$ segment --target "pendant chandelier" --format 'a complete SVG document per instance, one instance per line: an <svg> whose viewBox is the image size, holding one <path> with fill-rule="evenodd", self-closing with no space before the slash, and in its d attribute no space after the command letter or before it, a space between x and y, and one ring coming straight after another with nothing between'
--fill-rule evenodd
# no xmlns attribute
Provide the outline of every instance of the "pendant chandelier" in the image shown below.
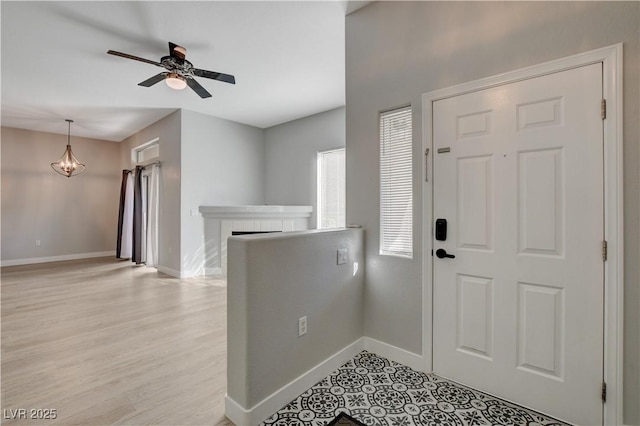
<svg viewBox="0 0 640 426"><path fill-rule="evenodd" d="M74 155L71 149L70 140L70 126L73 121L74 120L66 119L68 123L68 139L66 149L65 151L58 161L51 163L51 167L58 173L64 176L69 177L77 175L81 173L86 169L85 165L80 163Z"/></svg>

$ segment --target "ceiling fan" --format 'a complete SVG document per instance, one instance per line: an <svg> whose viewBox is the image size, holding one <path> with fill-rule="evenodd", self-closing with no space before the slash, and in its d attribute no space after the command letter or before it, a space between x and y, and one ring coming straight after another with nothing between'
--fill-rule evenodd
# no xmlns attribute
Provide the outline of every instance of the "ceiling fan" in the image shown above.
<svg viewBox="0 0 640 426"><path fill-rule="evenodd" d="M165 79L165 81L168 86L176 90L183 90L187 85L197 93L202 98L207 98L212 96L206 89L195 80L195 76L212 79L228 83L235 84L235 77L231 75L195 68L191 62L186 59L186 48L185 48L169 41L169 56L163 56L159 62L146 59L113 50L110 50L106 53L143 62L165 68L167 71L162 72L138 84L140 86L149 87Z"/></svg>

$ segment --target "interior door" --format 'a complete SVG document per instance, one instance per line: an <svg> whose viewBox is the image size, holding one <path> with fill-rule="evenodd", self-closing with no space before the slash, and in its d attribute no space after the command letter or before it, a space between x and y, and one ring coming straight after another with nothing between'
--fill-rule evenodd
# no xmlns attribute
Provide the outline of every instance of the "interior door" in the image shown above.
<svg viewBox="0 0 640 426"><path fill-rule="evenodd" d="M603 162L603 127L601 115L602 83L602 64L595 64L437 101L433 104L434 176L434 219L447 219L447 239L434 241L434 250L453 257L433 257L434 312L433 357L435 373L578 425L602 424L601 386L603 377L603 266L602 251L604 211Z"/></svg>

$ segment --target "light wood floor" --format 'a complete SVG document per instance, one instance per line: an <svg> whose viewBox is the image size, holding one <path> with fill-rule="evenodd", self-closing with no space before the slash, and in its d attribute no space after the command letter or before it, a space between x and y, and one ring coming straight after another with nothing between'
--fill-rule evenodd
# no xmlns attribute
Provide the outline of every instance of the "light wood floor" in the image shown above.
<svg viewBox="0 0 640 426"><path fill-rule="evenodd" d="M233 425L224 416L224 396L226 389L226 282L209 278L177 279L156 272L153 268L137 267L126 261L104 258L98 259L1 268L1 372L3 424L20 425L32 424L97 425L125 424L192 425ZM9 409L57 409L56 420L7 420Z"/></svg>

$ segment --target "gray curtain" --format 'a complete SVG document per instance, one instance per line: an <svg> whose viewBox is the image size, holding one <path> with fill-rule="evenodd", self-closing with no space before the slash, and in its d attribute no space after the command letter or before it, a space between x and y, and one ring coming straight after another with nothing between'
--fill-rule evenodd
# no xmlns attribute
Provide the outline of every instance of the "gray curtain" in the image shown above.
<svg viewBox="0 0 640 426"><path fill-rule="evenodd" d="M122 170L122 179L120 195L119 214L118 219L117 238L116 257L124 259L131 257L131 216L132 212L130 211L132 200L131 181L131 170Z"/></svg>
<svg viewBox="0 0 640 426"><path fill-rule="evenodd" d="M132 261L138 264L143 263L142 254L142 226L143 214L142 207L143 209L142 196L142 177L143 167L137 165L135 169L134 194L133 223L133 244Z"/></svg>

